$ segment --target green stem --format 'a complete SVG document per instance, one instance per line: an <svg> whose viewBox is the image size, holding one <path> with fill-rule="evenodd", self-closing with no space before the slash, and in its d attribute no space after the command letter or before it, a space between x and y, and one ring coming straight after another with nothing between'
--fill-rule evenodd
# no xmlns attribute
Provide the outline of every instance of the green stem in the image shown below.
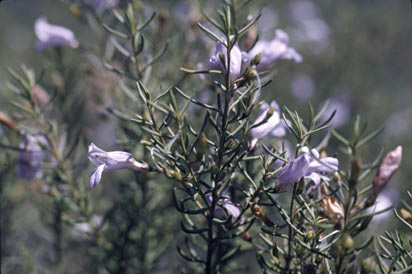
<svg viewBox="0 0 412 274"><path fill-rule="evenodd" d="M289 273L289 271L291 266L292 258L293 241L292 241L294 232L292 227L290 226L289 225L288 240L288 254L286 258L286 268ZM295 214L294 207L294 202L297 190L298 183L295 183L293 187L292 197L291 199L289 217L290 215L290 221L293 225L294 217L294 212Z"/></svg>

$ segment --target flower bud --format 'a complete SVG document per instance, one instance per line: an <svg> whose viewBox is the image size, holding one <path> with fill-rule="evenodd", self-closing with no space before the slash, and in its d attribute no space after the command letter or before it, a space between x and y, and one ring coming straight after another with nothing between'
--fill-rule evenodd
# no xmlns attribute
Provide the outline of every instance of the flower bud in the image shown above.
<svg viewBox="0 0 412 274"><path fill-rule="evenodd" d="M6 114L0 111L0 124L2 124L6 126L10 129L14 131L17 131L18 129L18 127L16 123Z"/></svg>
<svg viewBox="0 0 412 274"><path fill-rule="evenodd" d="M142 121L145 119L141 116L142 115L137 114L135 115L137 120Z"/></svg>
<svg viewBox="0 0 412 274"><path fill-rule="evenodd" d="M400 164L402 156L402 147L398 146L395 150L389 152L384 158L373 180L372 186L372 190L373 194L377 196L386 186L389 181L395 172L398 168Z"/></svg>
<svg viewBox="0 0 412 274"><path fill-rule="evenodd" d="M255 77L255 70L251 67L249 67L245 73L245 78L247 79L251 79Z"/></svg>
<svg viewBox="0 0 412 274"><path fill-rule="evenodd" d="M360 273L372 273L374 271L375 267L375 262L373 258L371 257L368 258L363 260L362 263L362 272Z"/></svg>
<svg viewBox="0 0 412 274"><path fill-rule="evenodd" d="M341 177L339 173L335 171L333 174L333 177L334 181L338 182L341 181Z"/></svg>
<svg viewBox="0 0 412 274"><path fill-rule="evenodd" d="M205 133L203 132L202 132L196 145L196 149L197 153L201 155L201 156L204 155L205 151L206 151L207 143L208 140Z"/></svg>
<svg viewBox="0 0 412 274"><path fill-rule="evenodd" d="M357 181L359 177L360 173L362 169L362 165L361 160L357 157L356 156L352 158L351 163L351 175L349 181L349 188L354 188Z"/></svg>
<svg viewBox="0 0 412 274"><path fill-rule="evenodd" d="M83 20L84 18L84 17L81 11L77 5L74 4L70 4L72 5L69 5L69 9L70 13L74 16L79 20Z"/></svg>
<svg viewBox="0 0 412 274"><path fill-rule="evenodd" d="M305 235L305 239L310 240L312 240L315 236L315 232L312 230L308 230L310 231L307 231Z"/></svg>
<svg viewBox="0 0 412 274"><path fill-rule="evenodd" d="M227 64L226 59L226 58L224 53L220 53L219 56L219 58L222 64L225 64L226 67L226 62Z"/></svg>
<svg viewBox="0 0 412 274"><path fill-rule="evenodd" d="M153 145L150 141L142 139L140 142L141 145L146 146L153 146Z"/></svg>
<svg viewBox="0 0 412 274"><path fill-rule="evenodd" d="M273 113L274 115L275 110L272 106L267 112L266 117L268 118L272 117Z"/></svg>
<svg viewBox="0 0 412 274"><path fill-rule="evenodd" d="M180 181L182 180L182 176L180 170L177 168L176 167L173 175L174 179L178 180L176 181Z"/></svg>
<svg viewBox="0 0 412 274"><path fill-rule="evenodd" d="M250 62L250 66L257 65L260 63L261 59L261 53L256 54L253 58L252 58Z"/></svg>
<svg viewBox="0 0 412 274"><path fill-rule="evenodd" d="M402 208L400 211L401 217L408 223L412 226L412 213L408 211L407 210Z"/></svg>
<svg viewBox="0 0 412 274"><path fill-rule="evenodd" d="M354 244L354 242L352 238L349 234L346 234L343 239L343 247L348 250L352 248Z"/></svg>
<svg viewBox="0 0 412 274"><path fill-rule="evenodd" d="M253 215L260 219L263 222L267 225L270 226L274 226L274 224L266 215L262 208L257 204L251 203L250 201L250 207Z"/></svg>

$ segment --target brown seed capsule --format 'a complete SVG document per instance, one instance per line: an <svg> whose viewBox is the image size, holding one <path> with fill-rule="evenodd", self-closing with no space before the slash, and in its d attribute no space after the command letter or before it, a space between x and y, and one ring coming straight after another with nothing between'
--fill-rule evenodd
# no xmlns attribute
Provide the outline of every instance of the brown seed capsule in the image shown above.
<svg viewBox="0 0 412 274"><path fill-rule="evenodd" d="M270 226L274 226L274 224L266 215L262 208L257 204L250 202L250 207L252 214L258 218L267 225Z"/></svg>
<svg viewBox="0 0 412 274"><path fill-rule="evenodd" d="M340 227L343 219L344 213L342 206L339 203L336 198L332 196L328 196L328 190L326 186L327 185L322 184L321 187L321 192L323 196L321 201L321 205L324 213L327 218L332 222L339 227Z"/></svg>

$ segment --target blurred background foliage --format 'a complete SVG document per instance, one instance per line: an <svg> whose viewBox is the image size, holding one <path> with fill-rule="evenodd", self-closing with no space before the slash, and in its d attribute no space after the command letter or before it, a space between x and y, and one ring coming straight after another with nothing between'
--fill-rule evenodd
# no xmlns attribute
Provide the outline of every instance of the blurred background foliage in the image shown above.
<svg viewBox="0 0 412 274"><path fill-rule="evenodd" d="M94 213L114 221L100 233L106 233L107 242L66 233L65 258L70 273L164 273L165 269L174 274L178 268L176 246L180 242L178 218L171 202L172 183L167 180L126 171L105 175L104 181L97 191L88 190L91 167L87 159L87 145L92 141L108 150L118 147L125 147L134 151L136 158L143 157L145 152L137 147L141 133L111 115L110 110L117 109L132 117L143 108L125 95L115 74L107 70L95 58L109 59L111 65L124 62L107 40L108 36L98 23L83 11L79 1L35 0L3 0L0 4L0 110L9 114L14 112L5 83L10 78L6 67L18 70L23 63L35 70L42 86L51 95L55 90L64 89L59 105L66 107L59 118L67 127L69 138L79 139L84 151L78 149L73 157L79 171L75 185L83 185L93 201ZM276 100L281 106L285 105L305 116L308 100L318 109L323 102L330 98L331 111L336 107L335 129L344 136L351 136L354 118L359 114L370 130L384 126L383 132L374 140L362 148L361 154L366 161L373 160L383 146L386 152L398 145L404 146L402 165L385 192L390 202L396 207L411 187L412 171L409 164L412 160L412 81L412 22L410 1L324 1L295 0L291 1L254 1L246 7L239 20L245 20L249 14L263 13L254 32L239 42L242 49L247 49L254 34L264 39L273 39L275 29L281 28L290 34L291 46L303 55L304 63L296 64L279 62L273 82L263 89L261 100ZM201 13L209 15L220 5L219 1L166 1L133 1L134 6L146 17L156 10L157 16L145 33L146 42L157 52L168 44L166 53L151 69L152 79L150 89L158 92L169 86L179 84L188 92L207 101L207 94L203 93L204 85L198 76L186 76L179 67L196 67L206 64L214 45L198 28L196 22L205 20ZM36 180L28 182L18 179L15 172L17 152L0 148L1 230L1 268L4 273L34 273L50 264L53 235L46 227L44 219L53 208L42 199L42 192ZM50 23L64 26L73 30L82 47L81 53L72 50L36 52L34 48L36 38L33 31L34 20L45 15ZM374 224L376 232L401 226L390 214L383 218L375 217ZM143 267L135 247L157 249L157 254L149 254ZM109 25L114 21L109 11L105 11L100 18ZM152 239L143 245L135 240L142 232ZM140 209L147 206L150 210L150 215ZM16 138L14 145L18 146L21 140ZM370 177L364 181L365 185L371 182ZM129 1L121 1L119 6L123 6ZM335 141L331 141L336 148L339 144ZM66 79L62 88L61 78ZM342 154L337 157L344 162ZM146 182L144 187L137 182ZM112 248L115 243L121 248Z"/></svg>

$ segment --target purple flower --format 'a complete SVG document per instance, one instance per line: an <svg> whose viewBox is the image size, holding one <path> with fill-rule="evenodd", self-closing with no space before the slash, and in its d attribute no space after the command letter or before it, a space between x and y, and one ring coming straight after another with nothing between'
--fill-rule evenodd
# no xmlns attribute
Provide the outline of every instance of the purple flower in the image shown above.
<svg viewBox="0 0 412 274"><path fill-rule="evenodd" d="M36 49L40 51L49 46L69 46L74 48L78 48L79 44L74 35L72 31L68 29L61 26L49 24L45 17L41 17L36 20L34 28L36 36L37 36L38 40L36 44Z"/></svg>
<svg viewBox="0 0 412 274"><path fill-rule="evenodd" d="M270 134L271 135L277 137L283 137L286 133L286 126L280 116L280 112L279 107L275 101L272 101L270 105L265 103L260 107L260 111L258 117L252 125L256 125L260 123L265 119L268 114L269 110L273 111L273 113L269 119L263 124L259 126L252 128L250 131L252 138L252 148L256 144L258 140Z"/></svg>
<svg viewBox="0 0 412 274"><path fill-rule="evenodd" d="M248 57L246 53L242 53L240 49L236 43L231 49L230 54L230 78L232 81L239 77L241 72L242 60ZM215 67L220 67L223 72L227 71L228 64L227 47L221 43L217 41L214 55L210 57L209 62ZM225 63L223 63L220 56L224 56Z"/></svg>
<svg viewBox="0 0 412 274"><path fill-rule="evenodd" d="M257 66L258 69L265 69L270 67L275 64L276 61L280 59L293 60L297 63L302 62L303 58L294 48L288 47L289 41L289 37L287 33L282 30L278 29L275 33L275 38L270 41L259 41L248 54L250 59L260 53L261 54L261 58L260 62Z"/></svg>
<svg viewBox="0 0 412 274"><path fill-rule="evenodd" d="M304 101L306 101L311 98L314 94L315 90L315 86L314 82L311 77L306 74L300 74L293 76L292 80L291 85L290 84L292 94L298 99Z"/></svg>
<svg viewBox="0 0 412 274"><path fill-rule="evenodd" d="M98 11L103 11L107 9L110 9L118 5L119 4L119 0L84 0L85 4L88 5L92 6Z"/></svg>
<svg viewBox="0 0 412 274"><path fill-rule="evenodd" d="M141 163L135 160L132 154L125 152L121 151L117 151L107 152L102 150L92 143L89 147L88 153L88 157L91 162L97 166L97 168L94 168L90 179L90 186L93 188L97 186L101 180L102 173L107 171L123 169L134 167L143 172L148 172L149 166L145 163Z"/></svg>
<svg viewBox="0 0 412 274"><path fill-rule="evenodd" d="M20 144L19 147L22 151L19 153L17 165L17 173L18 177L22 179L29 180L36 178L40 178L42 174L42 167L43 163L48 157L48 152L43 149L43 148L48 146L47 141L45 137L40 135L30 135L28 134Z"/></svg>
<svg viewBox="0 0 412 274"><path fill-rule="evenodd" d="M343 94L341 95L330 99L326 109L322 114L320 118L321 121L326 121L335 110L336 110L336 112L333 118L330 123L331 124L333 128L337 128L341 127L346 124L350 117L350 98L347 94Z"/></svg>
<svg viewBox="0 0 412 274"><path fill-rule="evenodd" d="M230 199L224 198L218 200L218 204L215 209L215 212L223 212L226 216L226 212L230 213L231 217L232 215L232 220L236 220L239 216L240 214L240 210L238 207L234 205ZM207 194L206 197L207 201L210 203L211 203L213 199L211 194Z"/></svg>
<svg viewBox="0 0 412 274"><path fill-rule="evenodd" d="M298 157L292 161L283 168L279 174L279 181L284 184L288 184L297 182L303 177L313 181L315 186L319 186L321 179L328 180L326 176L321 175L321 173L331 173L338 170L338 161L336 158L330 157L319 158L319 154L316 149L312 149L310 154L308 147L302 147L303 154Z"/></svg>

